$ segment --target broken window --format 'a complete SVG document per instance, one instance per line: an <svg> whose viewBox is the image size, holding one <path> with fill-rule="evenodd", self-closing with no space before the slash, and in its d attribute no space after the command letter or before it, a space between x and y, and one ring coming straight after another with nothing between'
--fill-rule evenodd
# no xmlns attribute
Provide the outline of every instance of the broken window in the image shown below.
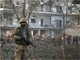
<svg viewBox="0 0 80 60"><path fill-rule="evenodd" d="M57 27L62 27L62 20L57 20L56 23L57 23Z"/></svg>
<svg viewBox="0 0 80 60"><path fill-rule="evenodd" d="M3 17L1 13L0 14L0 23L3 19Z"/></svg>
<svg viewBox="0 0 80 60"><path fill-rule="evenodd" d="M73 2L71 3L76 4L80 4L80 0L73 0Z"/></svg>
<svg viewBox="0 0 80 60"><path fill-rule="evenodd" d="M31 23L36 23L36 19L31 19Z"/></svg>
<svg viewBox="0 0 80 60"><path fill-rule="evenodd" d="M41 19L41 26L43 26L43 19Z"/></svg>
<svg viewBox="0 0 80 60"><path fill-rule="evenodd" d="M66 21L66 24L69 24L69 21Z"/></svg>
<svg viewBox="0 0 80 60"><path fill-rule="evenodd" d="M8 24L11 25L12 25L12 21L13 23L12 18L13 17L8 17Z"/></svg>

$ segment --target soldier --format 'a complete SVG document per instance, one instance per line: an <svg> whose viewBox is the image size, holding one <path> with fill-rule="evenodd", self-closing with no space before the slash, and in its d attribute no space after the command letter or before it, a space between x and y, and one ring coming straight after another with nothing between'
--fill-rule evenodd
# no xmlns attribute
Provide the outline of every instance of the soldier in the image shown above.
<svg viewBox="0 0 80 60"><path fill-rule="evenodd" d="M20 26L15 29L12 35L12 36L14 39L16 44L15 53L15 60L27 60L27 50L26 46L30 45L28 44L30 43L27 43L23 38L22 40L22 36L23 36L28 39L30 38L31 34L30 30L29 30L28 26L25 25L28 25L24 18L21 18L20 21ZM27 33L28 33L28 34L27 35Z"/></svg>

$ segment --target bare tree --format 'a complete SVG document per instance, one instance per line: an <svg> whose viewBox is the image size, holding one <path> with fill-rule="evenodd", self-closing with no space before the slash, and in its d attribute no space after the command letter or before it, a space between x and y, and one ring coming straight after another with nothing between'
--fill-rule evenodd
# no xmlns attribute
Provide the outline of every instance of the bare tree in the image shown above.
<svg viewBox="0 0 80 60"><path fill-rule="evenodd" d="M40 2L36 0L32 1L33 0L29 0L26 2L26 0L23 0L22 6L21 9L22 7L22 12L21 17L19 17L17 11L15 7L16 7L13 2L13 0L10 0L10 1L12 4L13 9L15 14L16 14L17 20L19 20L22 16L22 18L26 18L26 16L29 24L29 19L33 10L37 7ZM28 8L26 10L26 3L28 4ZM20 1L19 0L19 2L20 2Z"/></svg>
<svg viewBox="0 0 80 60"><path fill-rule="evenodd" d="M40 1L33 0L35 1L29 1L29 2L28 13L29 11L27 18L29 24L29 19L33 10L39 5Z"/></svg>
<svg viewBox="0 0 80 60"><path fill-rule="evenodd" d="M51 13L51 9L53 5L54 4L55 4L54 0L49 0L47 3L47 4L49 7Z"/></svg>

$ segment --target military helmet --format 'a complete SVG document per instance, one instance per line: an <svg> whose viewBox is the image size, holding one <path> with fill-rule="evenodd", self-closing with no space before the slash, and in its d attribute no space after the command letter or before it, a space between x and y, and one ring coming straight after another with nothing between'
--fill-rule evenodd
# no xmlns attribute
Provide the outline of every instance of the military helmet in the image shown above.
<svg viewBox="0 0 80 60"><path fill-rule="evenodd" d="M27 23L25 19L26 18L21 18L20 21L20 23Z"/></svg>

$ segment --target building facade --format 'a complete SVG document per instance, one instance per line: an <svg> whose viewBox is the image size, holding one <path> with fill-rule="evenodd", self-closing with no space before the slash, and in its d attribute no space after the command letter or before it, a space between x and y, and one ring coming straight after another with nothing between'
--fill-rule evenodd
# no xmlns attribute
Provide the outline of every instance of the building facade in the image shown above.
<svg viewBox="0 0 80 60"><path fill-rule="evenodd" d="M66 6L67 8L69 7L65 5L65 3L60 4L62 5L58 5L58 3L52 4L54 3L48 3L50 2L46 3L45 1L45 3L42 1L40 1L40 3L33 11L29 19L29 25L31 29L34 36L36 35L44 37L51 36L55 35L53 36L55 36L56 33L54 32L57 30L63 31L64 29L64 25L65 23L65 28L70 27L68 26L78 24L79 20L79 15L76 11L75 15L73 12L73 14L69 14L70 11L68 10L66 10ZM5 28L5 26L10 27L10 30L3 28L1 28L5 30L5 33L2 33L5 34L6 32L6 34L10 34L11 30L13 30L13 28L19 26L19 22L18 24L16 17L13 12L9 12L12 10L10 9L12 8L8 7L7 6L11 6L12 5L8 5L9 1L8 3L4 4L6 3L3 3L4 6L6 5L6 6L7 10L6 9L2 11L4 12L3 13L1 12L2 15L1 16L3 17L3 21L1 22L4 26ZM22 8L22 5L23 1L21 0L14 0L13 2L15 6L20 5ZM29 6L28 0L26 4L26 10L28 5ZM6 7L2 7L4 8Z"/></svg>
<svg viewBox="0 0 80 60"><path fill-rule="evenodd" d="M12 15L13 17L14 13L12 10L12 3L11 5L10 0L0 0L0 37L4 35L7 35L7 37L10 33L11 35L10 30L12 30L13 26L13 20Z"/></svg>

